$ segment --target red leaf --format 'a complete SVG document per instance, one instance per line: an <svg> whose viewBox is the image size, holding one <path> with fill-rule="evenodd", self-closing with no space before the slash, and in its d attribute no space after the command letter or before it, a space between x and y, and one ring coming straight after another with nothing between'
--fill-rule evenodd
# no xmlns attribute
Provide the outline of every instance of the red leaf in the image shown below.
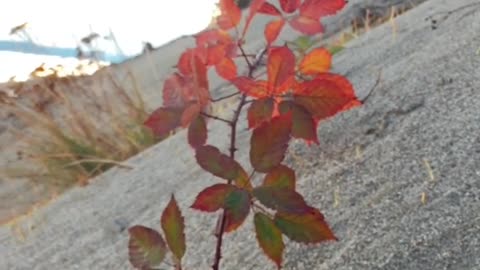
<svg viewBox="0 0 480 270"><path fill-rule="evenodd" d="M231 180L235 181L236 185L242 188L245 188L249 190L252 188L249 179L248 175L238 162L234 160L228 156L221 153L216 147L210 145L207 145L196 148L196 155L197 163L205 170L211 173L216 176L224 179Z"/></svg>
<svg viewBox="0 0 480 270"><path fill-rule="evenodd" d="M241 19L241 11L237 5L235 4L234 0L220 0L219 3L219 7L221 14L217 19L217 23L219 27L223 30L228 30L232 28L237 26Z"/></svg>
<svg viewBox="0 0 480 270"><path fill-rule="evenodd" d="M174 108L183 108L185 105L185 99L184 90L185 80L179 73L174 73L165 80L163 90L163 103L165 107Z"/></svg>
<svg viewBox="0 0 480 270"><path fill-rule="evenodd" d="M248 119L249 127L252 128L256 127L263 123L263 122L268 121L271 119L274 107L274 103L273 99L268 98L266 99L258 99L253 101L248 110Z"/></svg>
<svg viewBox="0 0 480 270"><path fill-rule="evenodd" d="M192 66L193 80L195 91L194 90L195 99L199 104L202 108L206 106L209 103L210 99L209 87L207 73L207 69L205 65L196 54L192 59Z"/></svg>
<svg viewBox="0 0 480 270"><path fill-rule="evenodd" d="M230 195L229 194L236 188L232 185L224 184L216 184L209 187L200 192L197 196L191 208L202 211L209 212L214 212L224 207L226 198Z"/></svg>
<svg viewBox="0 0 480 270"><path fill-rule="evenodd" d="M334 115L339 112L360 105L360 103L356 97L352 86L348 80L340 75L329 73L320 73L313 80L304 82L298 85L297 89L295 91L294 102L302 106L310 112L314 119L321 120Z"/></svg>
<svg viewBox="0 0 480 270"><path fill-rule="evenodd" d="M268 54L268 64L267 68L268 82L267 84L269 93L274 95L278 95L283 93L288 90L291 86L294 78L295 61L295 57L292 51L286 46L280 47L272 47Z"/></svg>
<svg viewBox="0 0 480 270"><path fill-rule="evenodd" d="M291 114L285 114L273 118L270 122L266 122L254 130L250 142L251 147L250 150L250 160L253 167L259 172L268 172L282 162L285 156L285 153L288 147L288 143L290 139L290 134L292 122Z"/></svg>
<svg viewBox="0 0 480 270"><path fill-rule="evenodd" d="M198 115L194 121L193 121L189 127L188 132L188 141L190 145L194 148L196 148L205 144L207 140L207 129L206 122L203 116L199 115Z"/></svg>
<svg viewBox="0 0 480 270"><path fill-rule="evenodd" d="M218 74L223 78L227 80L231 80L235 78L237 75L237 68L235 63L231 58L223 57L223 60L216 65L215 67Z"/></svg>
<svg viewBox="0 0 480 270"><path fill-rule="evenodd" d="M177 69L184 75L188 75L192 73L192 67L191 65L192 59L194 56L196 52L195 49L186 49L181 55L177 64Z"/></svg>
<svg viewBox="0 0 480 270"><path fill-rule="evenodd" d="M250 197L249 192L243 189L236 188L225 198L225 213L226 217L225 232L231 232L237 229L244 221L248 215L250 210Z"/></svg>
<svg viewBox="0 0 480 270"><path fill-rule="evenodd" d="M314 120L311 114L308 110L301 106L290 101L283 101L279 106L281 112L286 113L290 111L292 112L292 137L297 138L303 139L309 144L313 142L314 143L318 144L317 130L317 126L318 122Z"/></svg>
<svg viewBox="0 0 480 270"><path fill-rule="evenodd" d="M181 116L180 122L182 126L184 128L190 125L191 122L195 119L196 119L199 114L201 110L201 108L199 104L197 103L191 103L186 107Z"/></svg>
<svg viewBox="0 0 480 270"><path fill-rule="evenodd" d="M228 32L218 29L211 29L203 31L202 32L196 35L195 36L197 47L207 47L211 45L224 44L228 44L232 43L232 39Z"/></svg>
<svg viewBox="0 0 480 270"><path fill-rule="evenodd" d="M290 26L296 30L304 34L308 35L312 35L316 34L324 32L323 31L323 27L321 23L316 19L310 17L304 16L301 15L296 17L289 21Z"/></svg>
<svg viewBox="0 0 480 270"><path fill-rule="evenodd" d="M319 73L326 72L331 68L332 56L328 50L324 48L316 48L304 56L299 66L301 72L306 75L314 75Z"/></svg>
<svg viewBox="0 0 480 270"><path fill-rule="evenodd" d="M282 238L282 234L280 230L276 227L274 223L269 217L264 214L260 213L256 213L254 217L255 231L257 240L260 246L265 253L272 261L276 263L277 266L280 270L282 261L282 256L285 246Z"/></svg>
<svg viewBox="0 0 480 270"><path fill-rule="evenodd" d="M208 66L212 65L216 65L220 63L221 61L225 59L226 55L226 46L224 45L212 45L214 46L210 46L206 47L207 55L207 64Z"/></svg>
<svg viewBox="0 0 480 270"><path fill-rule="evenodd" d="M324 219L324 217L316 208L310 208L307 212L298 214L277 212L275 215L274 222L277 227L288 237L293 241L305 243L317 243L328 240L337 240L333 233Z"/></svg>
<svg viewBox="0 0 480 270"><path fill-rule="evenodd" d="M281 12L273 5L267 2L265 2L258 10L257 12L263 14L271 15L276 16L281 16Z"/></svg>
<svg viewBox="0 0 480 270"><path fill-rule="evenodd" d="M303 16L309 17L317 20L324 16L331 15L335 14L345 6L346 2L345 0L305 0L300 7L300 14Z"/></svg>
<svg viewBox="0 0 480 270"><path fill-rule="evenodd" d="M263 186L267 186L284 187L289 188L295 190L295 184L296 180L295 173L293 170L286 166L282 165L279 165L273 169L266 175L264 180L263 182Z"/></svg>
<svg viewBox="0 0 480 270"><path fill-rule="evenodd" d="M251 96L257 98L262 98L269 97L269 93L267 91L267 82L265 81L258 81L252 80L252 79L245 76L241 76L236 78L232 80L232 84L233 84L242 92L249 96Z"/></svg>
<svg viewBox="0 0 480 270"><path fill-rule="evenodd" d="M163 107L154 111L144 123L147 127L151 129L155 135L162 138L168 135L172 131L176 128L180 126L180 119L182 114L182 110L171 108L163 108Z"/></svg>
<svg viewBox="0 0 480 270"><path fill-rule="evenodd" d="M132 265L136 268L141 269L149 269L153 268L158 265L164 260L167 249L164 241L161 235L156 231L150 228L142 226L137 225L132 227L128 230L130 237L128 246L129 254L129 260Z"/></svg>
<svg viewBox="0 0 480 270"><path fill-rule="evenodd" d="M185 230L184 219L173 195L172 194L170 201L167 206L164 210L161 217L161 225L166 238L167 243L170 249L180 264L180 262L185 253L186 245L184 229Z"/></svg>
<svg viewBox="0 0 480 270"><path fill-rule="evenodd" d="M266 26L264 34L268 44L270 44L276 40L280 33L285 23L285 20L281 19L277 20L275 20L268 23Z"/></svg>
<svg viewBox="0 0 480 270"><path fill-rule="evenodd" d="M297 10L300 5L300 0L280 0L280 4L283 11L287 13L291 13Z"/></svg>
<svg viewBox="0 0 480 270"><path fill-rule="evenodd" d="M261 203L267 207L281 212L292 213L303 213L309 210L309 207L306 203L302 196L294 190L288 187L272 186L262 186L253 189L253 196L258 199Z"/></svg>

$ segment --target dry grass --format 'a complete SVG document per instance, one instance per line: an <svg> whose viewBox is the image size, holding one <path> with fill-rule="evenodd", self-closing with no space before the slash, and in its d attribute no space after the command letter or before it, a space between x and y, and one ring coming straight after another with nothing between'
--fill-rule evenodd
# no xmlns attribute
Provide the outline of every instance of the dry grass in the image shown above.
<svg viewBox="0 0 480 270"><path fill-rule="evenodd" d="M21 156L17 163L3 170L8 178L27 178L39 184L46 185L61 191L75 184L87 184L89 179L107 170L113 166L130 167L121 162L157 142L152 133L142 125L148 114L146 110L144 101L139 91L134 86L134 91L128 91L120 86L112 76L107 76L108 89L92 89L81 83L81 79L68 77L62 78L52 75L45 78L30 91L37 91L36 98L25 98L7 103L5 108L11 112L20 124L17 128L10 129L22 146L17 150ZM132 84L136 85L134 79L131 75ZM95 84L96 88L102 84Z"/></svg>

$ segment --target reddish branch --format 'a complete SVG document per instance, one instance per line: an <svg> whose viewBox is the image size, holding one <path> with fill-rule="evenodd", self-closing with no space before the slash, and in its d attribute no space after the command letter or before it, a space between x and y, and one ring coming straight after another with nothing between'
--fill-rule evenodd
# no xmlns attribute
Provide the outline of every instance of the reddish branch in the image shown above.
<svg viewBox="0 0 480 270"><path fill-rule="evenodd" d="M230 156L233 160L235 157L235 152L237 151L236 144L236 138L237 124L242 110L244 106L247 102L247 96L243 93L241 99L234 113L232 120L230 122L231 132L230 149L229 147ZM224 210L220 218L220 225L216 233L217 241L214 262L212 266L212 270L219 270L220 261L222 257L221 253L221 249L223 240L223 235L225 231L226 221L226 215ZM249 71L247 76L250 78L253 78L253 74L255 70L260 64L264 54L266 50L263 51L261 55L257 58L253 64L248 60L248 57L243 48L239 43L239 48L248 66ZM231 184L232 180L228 180L228 184Z"/></svg>

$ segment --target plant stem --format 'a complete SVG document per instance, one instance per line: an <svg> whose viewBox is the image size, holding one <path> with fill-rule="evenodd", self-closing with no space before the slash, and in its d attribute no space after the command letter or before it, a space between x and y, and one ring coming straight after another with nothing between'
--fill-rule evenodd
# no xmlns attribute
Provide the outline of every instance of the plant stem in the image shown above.
<svg viewBox="0 0 480 270"><path fill-rule="evenodd" d="M212 115L202 112L200 114L205 117L208 118L210 118L216 120L221 121L230 125L233 123L231 122L233 121L229 120L219 117Z"/></svg>
<svg viewBox="0 0 480 270"><path fill-rule="evenodd" d="M235 152L237 151L236 144L236 138L237 124L242 110L244 106L247 102L247 96L243 93L241 99L234 113L232 120L230 122L231 132L230 149L229 147L230 154L230 158L235 159ZM221 218L220 225L216 233L217 241L214 262L212 266L212 270L219 270L220 261L222 256L221 254L221 250L223 239L223 235L225 231L226 221L226 214L224 209ZM249 68L248 75L249 78L253 78L253 73L260 63L262 57L256 60L256 62L252 64L248 59L247 55L242 47L239 43L239 47ZM232 180L228 180L228 184L231 184Z"/></svg>
<svg viewBox="0 0 480 270"><path fill-rule="evenodd" d="M222 101L222 100L230 98L239 94L240 94L240 92L236 92L231 94L230 94L226 96L215 99L211 99L211 102L215 102Z"/></svg>

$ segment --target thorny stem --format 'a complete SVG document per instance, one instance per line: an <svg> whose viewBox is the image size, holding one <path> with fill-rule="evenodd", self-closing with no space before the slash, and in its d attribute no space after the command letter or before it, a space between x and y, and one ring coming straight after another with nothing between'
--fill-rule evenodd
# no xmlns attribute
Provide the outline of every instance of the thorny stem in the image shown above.
<svg viewBox="0 0 480 270"><path fill-rule="evenodd" d="M232 124L232 121L230 120L226 120L228 119L221 118L217 116L212 115L202 112L201 111L201 115L205 117L220 121L224 122L230 125Z"/></svg>
<svg viewBox="0 0 480 270"><path fill-rule="evenodd" d="M246 103L247 96L243 93L241 99L235 111L234 110L234 115L230 123L231 130L230 149L229 147L230 154L230 158L235 159L235 152L237 151L236 144L236 137L237 125L241 112L243 108ZM217 238L216 250L215 252L214 263L212 266L212 270L219 270L220 261L222 256L221 254L221 250L223 239L223 235L225 231L226 221L226 214L224 210L220 219L220 224L216 233L215 234ZM248 73L248 77L252 79L255 69L260 65L263 55L263 54L252 64L248 59L248 57L240 43L238 46L249 68ZM232 180L228 180L228 184L231 184Z"/></svg>
<svg viewBox="0 0 480 270"><path fill-rule="evenodd" d="M239 94L240 94L240 92L236 92L231 94L215 99L211 99L210 101L213 102L217 102L230 98Z"/></svg>

